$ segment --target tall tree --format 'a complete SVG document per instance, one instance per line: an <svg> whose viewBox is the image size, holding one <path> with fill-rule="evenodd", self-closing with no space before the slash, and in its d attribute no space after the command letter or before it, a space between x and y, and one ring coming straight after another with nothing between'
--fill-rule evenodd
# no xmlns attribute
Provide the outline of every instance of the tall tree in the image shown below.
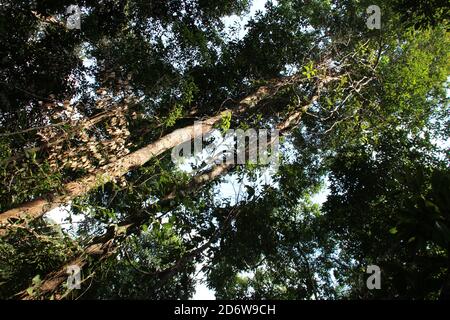
<svg viewBox="0 0 450 320"><path fill-rule="evenodd" d="M7 45L2 50L0 161L2 167L0 200L2 232L0 241L1 297L32 298L188 298L194 291L195 266L202 266L209 286L222 298L320 299L325 298L447 298L449 293L447 171L442 149L435 145L448 139L448 107L446 83L448 79L449 39L443 7L413 6L407 11L399 10L404 1L380 1L382 28L371 30L366 26L368 1L315 1L283 0L266 3L266 9L248 21L243 38L235 38L221 18L232 14L245 15L249 1L81 1L81 30L66 30L66 1L7 2L1 7L0 37ZM193 158L192 173L183 173L170 158L171 149L201 133L194 131L194 121L203 120L203 134L237 128L279 129L283 135L278 172L259 164L230 165ZM70 202L69 212L85 217L71 235L47 226L42 216L51 209ZM83 291L65 291L66 265L76 264L83 268ZM383 290L369 291L365 285L365 269L370 263L382 267ZM313 203L312 197L325 183L331 192L322 207ZM239 185L235 199L225 197L233 181ZM213 150L218 140L210 137L202 143ZM7 31L10 25L18 26L14 32ZM142 275L148 282L136 283Z"/></svg>

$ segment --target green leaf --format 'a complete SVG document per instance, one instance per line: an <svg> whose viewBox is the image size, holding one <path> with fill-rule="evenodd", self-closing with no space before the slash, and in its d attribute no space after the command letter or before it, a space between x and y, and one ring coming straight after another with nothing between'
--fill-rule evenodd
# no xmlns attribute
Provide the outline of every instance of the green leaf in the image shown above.
<svg viewBox="0 0 450 320"><path fill-rule="evenodd" d="M26 289L26 292L31 296L33 296L34 292L34 288L32 287L30 287Z"/></svg>
<svg viewBox="0 0 450 320"><path fill-rule="evenodd" d="M397 228L395 227L392 228L388 231L392 234L397 234L398 232Z"/></svg>
<svg viewBox="0 0 450 320"><path fill-rule="evenodd" d="M40 275L36 275L32 280L32 283L35 285L39 285L41 282Z"/></svg>

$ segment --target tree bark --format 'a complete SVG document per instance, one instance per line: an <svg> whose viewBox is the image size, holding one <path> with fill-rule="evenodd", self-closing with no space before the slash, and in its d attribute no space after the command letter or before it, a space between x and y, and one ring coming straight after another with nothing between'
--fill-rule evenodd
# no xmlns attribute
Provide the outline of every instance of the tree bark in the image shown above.
<svg viewBox="0 0 450 320"><path fill-rule="evenodd" d="M132 169L143 165L151 159L176 146L191 139L197 138L212 131L215 125L222 119L222 115L215 115L201 122L201 126L191 125L174 131L154 142L134 152L129 154L114 162L106 165L92 173L75 181L67 183L64 188L65 193L37 199L14 208L0 214L0 227L6 227L12 220L25 218L34 219L40 217L47 212L78 197L83 195L96 188L127 173ZM292 83L298 79L297 75L272 81L269 85L260 87L257 91L241 100L238 107L234 109L226 110L234 115L244 112L258 104L260 101L276 93L279 89Z"/></svg>

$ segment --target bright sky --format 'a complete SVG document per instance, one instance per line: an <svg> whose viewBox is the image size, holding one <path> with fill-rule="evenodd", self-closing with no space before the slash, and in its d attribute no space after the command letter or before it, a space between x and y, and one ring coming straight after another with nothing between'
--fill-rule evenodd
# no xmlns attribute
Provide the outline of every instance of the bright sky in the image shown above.
<svg viewBox="0 0 450 320"><path fill-rule="evenodd" d="M265 4L269 1L265 0L253 0L252 3L249 14L245 16L241 16L233 15L223 18L222 20L227 27L230 27L237 24L241 27L237 35L233 35L241 40L245 35L247 31L245 26L250 19L255 16L258 11L265 12ZM276 3L276 0L271 2Z"/></svg>
<svg viewBox="0 0 450 320"><path fill-rule="evenodd" d="M266 12L264 7L267 1L268 0L253 0L249 15L247 15L244 17L240 17L236 15L229 16L222 19L226 26L230 27L237 23L240 27L239 33L233 36L241 39L245 36L246 32L245 25L251 18L255 16L258 11ZM197 281L196 292L191 300L215 300L214 292L207 287L204 282L205 280L205 276L203 272L199 272L197 276ZM230 197L234 195L234 191L231 183L228 183L228 186L223 190L226 195ZM201 267L200 265L196 268L198 272Z"/></svg>

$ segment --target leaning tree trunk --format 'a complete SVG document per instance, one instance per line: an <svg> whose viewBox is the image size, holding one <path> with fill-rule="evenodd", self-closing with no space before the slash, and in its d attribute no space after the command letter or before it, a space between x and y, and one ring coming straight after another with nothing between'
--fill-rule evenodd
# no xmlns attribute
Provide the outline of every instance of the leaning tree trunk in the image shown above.
<svg viewBox="0 0 450 320"><path fill-rule="evenodd" d="M89 264L97 263L105 260L113 255L119 247L121 242L128 235L134 232L138 232L141 226L147 222L149 216L138 216L123 222L118 226L109 230L102 236L93 241L84 251L81 255L75 258L58 270L47 275L42 282L39 288L40 296L45 296L56 292L60 285L67 280L67 267L71 265L76 265L81 268ZM340 79L338 77L327 77L319 81L316 92L305 105L299 107L276 126L277 130L282 134L292 130L300 121L302 115L306 112L308 108L318 100L320 92L324 85L334 80ZM189 194L194 193L205 185L232 170L237 165L233 164L221 164L214 167L209 171L193 177L188 186L185 190L189 190ZM168 202L174 198L176 194L176 190L169 193L153 206L158 207L163 202ZM24 290L15 297L22 299L32 299L36 297L31 296ZM57 299L63 297L58 295L53 298Z"/></svg>
<svg viewBox="0 0 450 320"><path fill-rule="evenodd" d="M72 259L65 265L59 269L49 274L44 278L37 291L40 297L46 297L56 292L60 285L64 283L67 279L67 270L68 266L76 265L81 269L87 265L91 265L102 262L116 253L122 242L127 236L134 233L138 233L141 228L148 220L148 215L139 215L130 218L116 226L109 228L107 232L101 236L94 239L84 250L80 255ZM194 193L208 183L214 180L228 172L236 165L232 164L222 164L216 166L207 172L194 176L186 189L190 194ZM146 210L148 211L158 208L162 205L166 204L170 204L170 200L174 199L176 195L176 190L174 190ZM34 296L30 296L26 290L24 290L14 297L21 299L34 299ZM57 293L53 298L57 300L63 297Z"/></svg>
<svg viewBox="0 0 450 320"><path fill-rule="evenodd" d="M127 155L116 161L106 165L97 170L93 173L72 182L67 183L64 187L65 193L37 199L14 208L0 214L0 228L8 225L12 220L25 218L34 219L40 217L47 212L78 197L86 194L90 191L110 181L122 176L134 168L142 166L151 159L176 146L188 140L197 138L204 134L211 132L216 124L222 119L222 115L216 115L202 121L201 125L191 125L174 131L154 142L132 153ZM257 104L262 100L274 94L280 89L298 80L298 76L292 76L272 81L269 85L260 87L257 91L241 100L237 108L228 110L232 114L238 114L246 111Z"/></svg>

